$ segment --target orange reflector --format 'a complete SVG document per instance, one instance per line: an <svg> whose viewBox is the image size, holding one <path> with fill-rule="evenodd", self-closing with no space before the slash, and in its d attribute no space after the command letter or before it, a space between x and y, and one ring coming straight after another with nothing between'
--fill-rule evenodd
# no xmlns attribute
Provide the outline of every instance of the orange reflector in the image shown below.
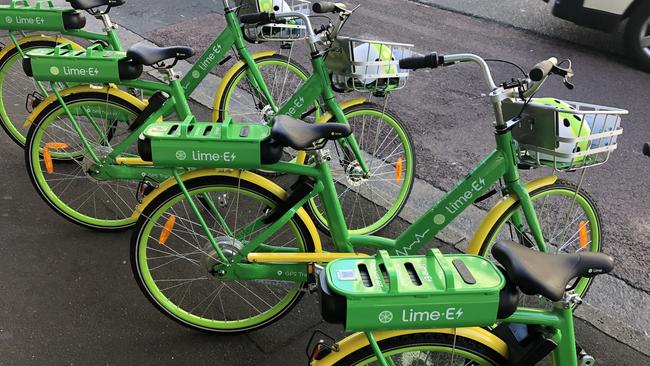
<svg viewBox="0 0 650 366"><path fill-rule="evenodd" d="M176 220L176 216L172 214L166 222L160 235L159 240L159 244L164 245L167 241L174 227Z"/></svg>
<svg viewBox="0 0 650 366"><path fill-rule="evenodd" d="M48 174L52 174L54 169L53 168L53 164L50 152L50 149L67 149L68 145L64 143L46 143L44 148L43 151L43 157L46 170Z"/></svg>
<svg viewBox="0 0 650 366"><path fill-rule="evenodd" d="M396 165L395 178L397 182L401 182L402 176L403 166L403 162L402 157L399 157L396 163Z"/></svg>
<svg viewBox="0 0 650 366"><path fill-rule="evenodd" d="M580 248L583 249L588 245L588 243L587 222L583 220L584 221L580 221L579 232Z"/></svg>

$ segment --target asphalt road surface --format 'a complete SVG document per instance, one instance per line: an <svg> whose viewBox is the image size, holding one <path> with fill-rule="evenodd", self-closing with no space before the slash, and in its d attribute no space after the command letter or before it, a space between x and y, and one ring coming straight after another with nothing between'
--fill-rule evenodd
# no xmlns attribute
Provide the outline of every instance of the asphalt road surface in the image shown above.
<svg viewBox="0 0 650 366"><path fill-rule="evenodd" d="M212 337L183 329L156 311L142 295L133 280L128 260L129 233L108 235L83 230L56 217L34 192L25 172L23 155L4 134L0 136L0 169L5 173L0 188L0 230L4 242L0 262L0 364L214 364L243 365L255 363L274 365L305 364L304 347L314 328L323 328L338 338L341 329L322 323L315 298L308 296L290 315L267 329L246 335ZM649 160L641 155L641 143L650 139L647 114L649 75L629 67L603 50L512 28L507 25L398 0L378 0L363 3L346 28L346 34L415 44L417 52L439 51L443 53L472 52L486 57L503 58L528 66L550 56L573 59L576 90L568 92L558 80L547 82L543 94L630 109L630 115L624 119L625 134L619 139L619 147L609 163L587 173L586 189L597 198L607 227L605 249L617 259L616 276L637 289L650 292L650 269L647 265L650 246L650 215L647 186ZM461 66L416 73L405 89L392 96L389 104L408 122L418 150L418 176L441 189L448 189L494 147L491 128L492 112L483 94L487 92L475 67ZM193 44L199 52L222 29L221 2L204 0L189 3L165 0L154 3L134 1L111 12L116 22L160 45ZM650 363L650 359L605 335L591 325L578 320L577 337L602 365L638 365ZM495 66L498 81L517 75L512 68Z"/></svg>

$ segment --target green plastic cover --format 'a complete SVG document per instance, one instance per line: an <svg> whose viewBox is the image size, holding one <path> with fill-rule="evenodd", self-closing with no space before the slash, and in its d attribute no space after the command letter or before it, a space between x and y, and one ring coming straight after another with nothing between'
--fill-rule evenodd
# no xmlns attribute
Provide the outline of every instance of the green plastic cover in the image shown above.
<svg viewBox="0 0 650 366"><path fill-rule="evenodd" d="M377 257L340 259L332 262L326 267L328 284L334 292L347 298L346 331L357 331L389 329L412 329L473 326L486 326L496 323L499 302L499 293L505 284L505 279L493 263L482 257L471 255L444 255L437 249L431 249L426 256L389 257L385 251L380 251Z"/></svg>
<svg viewBox="0 0 650 366"><path fill-rule="evenodd" d="M0 5L0 29L9 30L19 30L30 31L34 30L45 31L54 31L63 32L65 29L63 18L64 13L74 12L74 10L68 8L41 6L42 2L33 7L22 5L22 1L13 5Z"/></svg>
<svg viewBox="0 0 650 366"><path fill-rule="evenodd" d="M32 50L26 53L30 60L33 77L40 81L52 81L86 83L116 83L120 81L119 61L126 58L126 52L105 50L99 45L94 45L85 50L74 50L71 45L66 44L51 48L44 48Z"/></svg>
<svg viewBox="0 0 650 366"><path fill-rule="evenodd" d="M222 123L206 122L193 122L191 117L185 122L165 122L152 125L145 131L144 135L151 140L151 148L154 163L159 166L178 167L189 167L198 168L202 167L252 169L261 168L261 161L260 144L270 135L270 127L263 124L249 124L231 123L229 118Z"/></svg>

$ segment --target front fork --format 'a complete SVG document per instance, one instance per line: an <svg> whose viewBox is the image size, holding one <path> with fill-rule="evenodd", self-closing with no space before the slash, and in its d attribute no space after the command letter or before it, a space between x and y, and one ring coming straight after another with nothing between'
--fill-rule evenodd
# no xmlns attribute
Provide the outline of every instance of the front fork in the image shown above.
<svg viewBox="0 0 650 366"><path fill-rule="evenodd" d="M522 183L518 180L510 185L510 189L518 198L523 211L525 220L528 224L534 239L537 247L540 252L548 252L549 250L547 245L545 242L540 224L532 201L528 192ZM524 229L524 221L518 211L515 211L512 216L511 219L518 237L520 237L522 244L526 244L526 239Z"/></svg>

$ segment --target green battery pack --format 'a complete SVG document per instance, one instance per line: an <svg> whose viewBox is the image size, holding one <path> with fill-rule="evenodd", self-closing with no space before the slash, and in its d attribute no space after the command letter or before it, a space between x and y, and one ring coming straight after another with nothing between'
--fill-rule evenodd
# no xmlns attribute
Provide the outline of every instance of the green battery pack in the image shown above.
<svg viewBox="0 0 650 366"><path fill-rule="evenodd" d="M26 74L39 81L49 81L83 83L117 83L121 81L137 79L142 74L143 66L126 58L126 52L106 50L100 44L96 44L84 50L76 50L68 43L51 48L41 48L29 51L23 61L23 68Z"/></svg>
<svg viewBox="0 0 650 366"><path fill-rule="evenodd" d="M496 323L499 304L499 293L505 285L505 278L492 262L480 256L468 255L444 255L437 249L432 249L424 256L390 257L386 251L380 251L375 257L339 259L329 263L321 276L321 288L323 317L330 322L343 323L347 331L357 331L403 329L416 329L471 326L486 326Z"/></svg>
<svg viewBox="0 0 650 366"><path fill-rule="evenodd" d="M223 123L205 122L194 122L191 117L183 122L169 122L157 123L146 129L144 133L146 141L143 145L148 146L140 149L140 154L144 159L148 154L145 150L150 149L150 155L155 165L165 167L214 168L259 169L263 163L268 163L270 155L277 156L276 162L281 157L282 149L274 149L270 147L270 127L264 124L246 124L232 123L228 117Z"/></svg>
<svg viewBox="0 0 650 366"><path fill-rule="evenodd" d="M0 5L0 29L9 30L32 31L50 31L61 32L68 30L80 29L85 26L86 20L83 14L75 10L69 8L55 7L51 1L37 1L33 6L27 0L14 1L7 5Z"/></svg>

